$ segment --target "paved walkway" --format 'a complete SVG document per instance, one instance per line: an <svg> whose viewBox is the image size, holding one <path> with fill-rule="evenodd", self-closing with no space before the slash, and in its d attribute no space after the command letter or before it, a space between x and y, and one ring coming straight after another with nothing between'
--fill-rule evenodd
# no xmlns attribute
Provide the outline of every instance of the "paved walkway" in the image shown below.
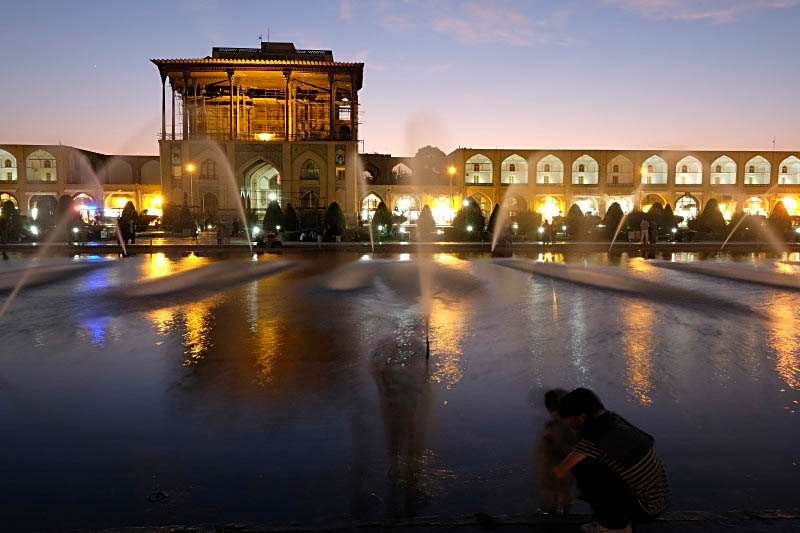
<svg viewBox="0 0 800 533"><path fill-rule="evenodd" d="M205 532L303 531L341 531L348 530L371 531L405 531L426 532L455 530L463 532L474 532L492 530L530 531L547 533L578 532L580 524L591 521L588 515L573 515L563 519L558 519L541 516L505 516L491 517L484 515L458 518L423 517L405 520L374 522L353 522L332 524L324 527L305 527L298 525L265 525L242 523L218 525L208 524L121 528L113 528L100 530L107 533L178 532L184 531ZM720 513L700 512L672 512L653 523L635 527L634 531L643 533L746 532L764 532L771 533L800 531L800 509L791 511L736 511Z"/></svg>

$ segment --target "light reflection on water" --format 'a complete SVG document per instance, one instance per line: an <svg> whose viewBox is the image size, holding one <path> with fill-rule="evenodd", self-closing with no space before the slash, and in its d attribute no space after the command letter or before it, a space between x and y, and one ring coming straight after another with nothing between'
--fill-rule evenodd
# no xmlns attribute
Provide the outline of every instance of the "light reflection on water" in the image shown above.
<svg viewBox="0 0 800 533"><path fill-rule="evenodd" d="M132 494L147 493L156 472L182 500L168 511L197 523L243 513L261 518L305 521L346 514L352 505L372 518L428 513L457 515L483 508L486 499L496 498L489 511L524 513L536 504L526 455L536 437L526 430L541 422L524 401L531 387L587 385L598 390L605 403L655 435L676 489L677 508L728 509L785 501L800 488L791 444L800 438L795 415L800 387L800 337L795 293L664 271L641 259L599 257L600 269L619 264L624 272L734 297L769 313L768 323L662 302L647 301L502 269L485 259L467 260L456 254L432 254L433 263L445 269L436 282L448 286L430 299L431 360L424 362L424 326L410 265L370 286L333 293L320 290L319 278L360 255L304 259L300 268L199 299L187 297L153 303L151 308L83 313L69 288L50 307L65 303L62 321L50 314L46 322L33 313L17 319L29 323L41 350L4 366L5 378L18 390L33 393L47 415L40 420L0 405L13 424L42 433L9 444L8 457L21 455L31 442L40 450L51 440L52 419L66 419L82 430L63 437L65 449L98 480L97 494L107 492L106 483ZM205 257L156 255L125 260L75 282L88 295L87 280L96 275L111 283L168 275L213 261ZM87 438L120 452L114 464L130 462L130 470L109 481L105 461L86 450ZM42 487L61 459L40 453L27 471L15 469L12 476L28 475ZM759 455L750 441L730 438L731 427L753 426L766 453ZM61 494L82 493L87 482L66 471ZM42 365L44 351L58 352L67 366ZM30 350L31 336L10 342L15 354ZM481 279L475 290L456 277L469 274ZM562 262L564 255L534 254L531 259ZM202 515L204 502L212 500L220 515ZM211 496L192 495L194 478ZM741 260L770 268L754 255ZM697 464L709 482L698 486ZM84 520L92 512L78 505L75 510ZM107 403L103 413L83 405ZM752 398L745 410L738 409L743 398ZM720 439L727 441L724 453L718 456ZM62 408L63 397L79 403ZM73 391L62 381L80 381ZM274 479L291 488L274 489ZM22 491L20 502L34 494ZM41 382L53 389L50 397Z"/></svg>

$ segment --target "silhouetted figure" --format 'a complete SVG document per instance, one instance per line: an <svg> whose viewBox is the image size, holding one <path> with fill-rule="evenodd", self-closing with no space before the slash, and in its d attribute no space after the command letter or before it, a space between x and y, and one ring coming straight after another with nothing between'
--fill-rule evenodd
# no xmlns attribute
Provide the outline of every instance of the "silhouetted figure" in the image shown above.
<svg viewBox="0 0 800 533"><path fill-rule="evenodd" d="M563 514L568 514L571 507L572 500L571 496L572 484L571 476L557 477L552 470L566 458L575 442L575 432L560 417L558 413L558 405L560 401L568 392L562 389L548 390L544 397L545 406L550 417L543 429L540 441L534 450L532 460L539 473L539 482L542 493L545 512L555 514L560 508Z"/></svg>
<svg viewBox="0 0 800 533"><path fill-rule="evenodd" d="M640 231L641 235L640 240L640 244L644 245L645 244L649 244L650 239L649 238L650 222L646 219L642 219L640 223Z"/></svg>
<svg viewBox="0 0 800 533"><path fill-rule="evenodd" d="M651 521L665 510L672 501L666 476L661 462L655 452L653 437L628 422L617 414L606 410L599 398L586 388L578 388L563 397L559 403L559 414L578 434L578 441L573 450L553 471L557 477L564 477L572 472L580 489L581 497L589 503L600 523L583 525L582 531L608 531L631 532L631 521L642 522Z"/></svg>
<svg viewBox="0 0 800 533"><path fill-rule="evenodd" d="M232 231L231 236L234 237L238 237L238 236L240 232L240 224L238 220L234 220L232 224Z"/></svg>

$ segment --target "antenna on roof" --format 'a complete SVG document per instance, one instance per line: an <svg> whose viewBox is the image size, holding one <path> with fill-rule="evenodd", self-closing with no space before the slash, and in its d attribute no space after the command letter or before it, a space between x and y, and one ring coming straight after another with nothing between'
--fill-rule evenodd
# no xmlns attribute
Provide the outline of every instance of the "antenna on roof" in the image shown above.
<svg viewBox="0 0 800 533"><path fill-rule="evenodd" d="M258 38L259 37L260 44L262 41L263 43L263 34L259 34Z"/></svg>

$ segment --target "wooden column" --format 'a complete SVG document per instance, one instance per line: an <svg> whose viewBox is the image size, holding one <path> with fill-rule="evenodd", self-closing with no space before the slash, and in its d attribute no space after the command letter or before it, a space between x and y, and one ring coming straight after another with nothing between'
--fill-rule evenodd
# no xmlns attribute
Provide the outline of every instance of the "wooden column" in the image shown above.
<svg viewBox="0 0 800 533"><path fill-rule="evenodd" d="M232 141L234 138L234 124L233 89L233 71L228 71L227 74L228 75L229 89L230 100L229 105L229 137Z"/></svg>
<svg viewBox="0 0 800 533"><path fill-rule="evenodd" d="M189 73L184 71L183 78L184 82L182 88L182 138L186 141L188 138L188 101L187 103L188 95L188 91Z"/></svg>
<svg viewBox="0 0 800 533"><path fill-rule="evenodd" d="M162 84L162 90L161 113L161 139L165 141L166 135L166 104L165 97L166 91L165 87L166 83L166 74L162 72L161 74Z"/></svg>
<svg viewBox="0 0 800 533"><path fill-rule="evenodd" d="M358 91L357 91L354 77L351 74L350 81L350 93L351 117L350 115L351 123L351 140L356 141L358 140L357 134L358 120Z"/></svg>
<svg viewBox="0 0 800 533"><path fill-rule="evenodd" d="M335 99L336 97L335 92L336 88L335 83L335 75L331 74L328 75L330 92L329 113L329 139L334 140L336 135L335 128Z"/></svg>
<svg viewBox="0 0 800 533"><path fill-rule="evenodd" d="M171 122L171 136L172 140L175 140L176 133L175 130L175 96L176 98L174 84L171 79L170 83L172 91Z"/></svg>
<svg viewBox="0 0 800 533"><path fill-rule="evenodd" d="M289 90L289 85L291 74L291 70L287 69L283 69L283 73L285 80L285 94L284 117L284 130L285 140L289 140L289 130L290 132L289 124L290 120L289 113L289 99L290 95Z"/></svg>

